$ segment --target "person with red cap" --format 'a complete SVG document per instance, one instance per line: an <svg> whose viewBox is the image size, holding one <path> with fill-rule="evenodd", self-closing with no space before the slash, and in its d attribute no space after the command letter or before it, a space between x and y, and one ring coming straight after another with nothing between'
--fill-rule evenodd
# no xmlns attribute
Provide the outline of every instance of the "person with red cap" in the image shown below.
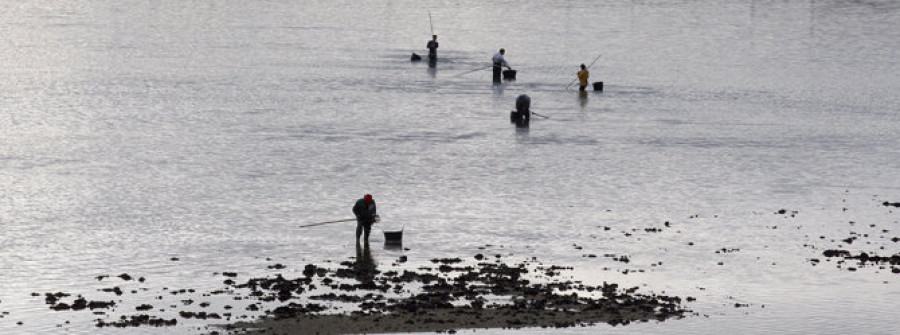
<svg viewBox="0 0 900 335"><path fill-rule="evenodd" d="M376 222L378 218L376 210L376 205L371 194L367 194L362 198L357 200L352 210L356 217L357 222L356 235L356 241L358 245L360 236L364 234L364 240L367 245L368 243L372 224Z"/></svg>

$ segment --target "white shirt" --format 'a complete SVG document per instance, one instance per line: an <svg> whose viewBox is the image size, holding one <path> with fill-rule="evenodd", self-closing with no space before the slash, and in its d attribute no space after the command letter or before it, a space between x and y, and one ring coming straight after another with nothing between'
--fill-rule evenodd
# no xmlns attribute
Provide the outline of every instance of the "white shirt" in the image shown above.
<svg viewBox="0 0 900 335"><path fill-rule="evenodd" d="M492 60L495 64L498 63L505 67L509 67L508 63L505 60L502 54L498 52L492 56Z"/></svg>

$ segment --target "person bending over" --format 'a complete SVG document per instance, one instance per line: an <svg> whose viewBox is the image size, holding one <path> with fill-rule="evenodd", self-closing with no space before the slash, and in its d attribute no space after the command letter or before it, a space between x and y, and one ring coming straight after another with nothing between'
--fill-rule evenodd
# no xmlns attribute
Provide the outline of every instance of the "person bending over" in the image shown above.
<svg viewBox="0 0 900 335"><path fill-rule="evenodd" d="M357 200L352 210L356 217L357 222L356 233L356 242L359 244L360 235L364 235L364 242L368 243L372 225L376 222L378 218L376 209L376 205L371 194L367 194L362 198Z"/></svg>

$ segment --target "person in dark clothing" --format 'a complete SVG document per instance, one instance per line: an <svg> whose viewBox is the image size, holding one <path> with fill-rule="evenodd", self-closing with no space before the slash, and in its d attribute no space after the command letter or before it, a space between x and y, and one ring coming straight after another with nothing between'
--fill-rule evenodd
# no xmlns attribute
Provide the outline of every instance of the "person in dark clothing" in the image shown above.
<svg viewBox="0 0 900 335"><path fill-rule="evenodd" d="M516 109L515 111L511 112L511 122L516 124L517 127L524 128L529 127L531 114L530 109L530 104L531 100L529 96L525 94L521 94L523 95L518 96L515 103Z"/></svg>
<svg viewBox="0 0 900 335"><path fill-rule="evenodd" d="M426 48L429 50L428 57L429 66L435 66L437 61L437 50L438 48L437 35L433 35L432 40L428 42Z"/></svg>
<svg viewBox="0 0 900 335"><path fill-rule="evenodd" d="M364 234L364 239L365 243L368 243L372 224L376 222L378 218L376 210L376 205L371 195L367 194L362 198L357 200L352 210L356 217L357 222L356 237L357 244L359 244L359 237Z"/></svg>

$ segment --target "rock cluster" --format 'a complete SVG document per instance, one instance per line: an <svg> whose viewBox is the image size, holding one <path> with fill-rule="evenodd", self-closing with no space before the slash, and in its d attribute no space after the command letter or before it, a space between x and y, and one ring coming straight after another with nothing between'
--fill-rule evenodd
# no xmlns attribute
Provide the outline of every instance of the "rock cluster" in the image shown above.
<svg viewBox="0 0 900 335"><path fill-rule="evenodd" d="M203 295L227 294L247 304L245 310L262 318L263 322L286 321L302 325L303 320L327 320L338 317L344 325L357 322L356 332L389 331L394 328L372 328L389 319L401 324L406 331L448 331L459 328L512 327L565 327L603 323L622 325L633 322L679 318L688 313L679 297L637 294L638 287L624 289L613 283L591 286L576 281L556 279L570 267L541 265L535 260L507 264L498 257L489 260L479 253L469 265L460 258L431 259L432 265L411 269L397 261L384 271L378 270L370 255L359 255L352 261L344 261L335 269L313 264L307 264L295 279L281 274L241 280L238 272L220 272L227 289L210 292ZM54 311L76 311L84 309L110 309L116 306L114 301L95 301L61 292L44 294L46 304ZM137 314L96 320L97 327L176 326L179 320L145 314ZM183 319L231 321L232 313L178 311L176 316ZM145 302L130 301L138 312L164 312ZM170 290L170 294L177 295L195 291L191 289ZM246 323L227 326L232 330L256 325ZM121 289L102 290L126 298ZM183 299L184 306L195 304L193 299ZM132 276L120 275L121 280L132 280ZM204 308L211 305L205 302L195 305ZM283 269L287 266L280 265L268 269ZM101 275L98 280L110 277ZM94 312L100 316L108 313Z"/></svg>
<svg viewBox="0 0 900 335"><path fill-rule="evenodd" d="M339 302L357 304L349 314L359 316L389 315L406 317L405 323L414 324L421 323L430 325L429 330L448 330L472 320L490 317L502 321L501 327L563 327L600 323L619 325L633 322L683 317L688 312L682 305L682 299L678 297L636 294L637 288L620 289L617 284L609 283L593 286L578 282L553 280L565 266L536 266L528 262L509 264L501 262L480 262L474 265L456 266L462 259L431 259L437 268L423 267L417 271L409 270L380 272L358 261L341 263L342 267L334 270L324 269L311 264L306 266L303 277L288 279L279 275L268 278L254 278L233 286L238 289L250 289L249 295L263 301L298 299L306 292L324 289L331 293L305 296L306 304L292 302L267 312L271 320L289 320L307 317L330 317L322 313L329 310L322 302ZM476 260L485 258L476 254ZM407 286L417 287L411 291ZM474 328L478 324L467 324Z"/></svg>

